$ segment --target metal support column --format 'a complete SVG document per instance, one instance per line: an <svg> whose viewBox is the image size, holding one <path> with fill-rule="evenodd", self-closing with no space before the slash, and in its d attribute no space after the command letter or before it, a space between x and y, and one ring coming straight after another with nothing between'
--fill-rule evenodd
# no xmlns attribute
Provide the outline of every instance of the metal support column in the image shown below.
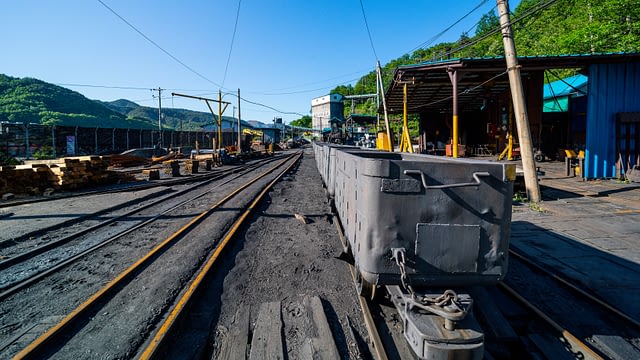
<svg viewBox="0 0 640 360"><path fill-rule="evenodd" d="M456 70L449 70L449 76L452 83L453 91L452 89L453 94L452 111L452 130L453 132L452 137L452 141L451 146L453 159L458 157L458 101L458 74Z"/></svg>
<svg viewBox="0 0 640 360"><path fill-rule="evenodd" d="M242 152L241 143L241 115L240 103L241 104L240 90L238 87L238 113L237 126L238 130L237 139L237 151L239 155Z"/></svg>

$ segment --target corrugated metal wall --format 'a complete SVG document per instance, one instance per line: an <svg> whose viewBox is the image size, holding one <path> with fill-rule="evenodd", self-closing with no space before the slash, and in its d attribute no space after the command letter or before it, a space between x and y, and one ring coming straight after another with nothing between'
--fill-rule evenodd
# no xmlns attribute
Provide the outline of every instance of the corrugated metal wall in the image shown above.
<svg viewBox="0 0 640 360"><path fill-rule="evenodd" d="M589 74L586 143L585 177L589 179L612 177L616 174L616 162L617 158L615 141L616 133L616 112L640 112L640 63L622 63L620 64L600 64L590 65Z"/></svg>

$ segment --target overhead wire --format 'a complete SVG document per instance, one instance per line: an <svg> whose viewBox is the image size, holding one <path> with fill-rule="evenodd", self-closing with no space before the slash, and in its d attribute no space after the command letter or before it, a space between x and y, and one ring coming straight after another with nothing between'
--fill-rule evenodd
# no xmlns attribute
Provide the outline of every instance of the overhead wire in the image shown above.
<svg viewBox="0 0 640 360"><path fill-rule="evenodd" d="M458 92L457 95L464 95L476 90L481 87L508 73L508 69L502 72L479 84L475 85L471 87ZM423 104L412 109L419 109L433 105L453 98L453 94L444 98L425 104Z"/></svg>
<svg viewBox="0 0 640 360"><path fill-rule="evenodd" d="M199 77L216 86L223 89L227 74L229 65L239 18L239 14L241 6L241 0L239 0L233 34L229 52L222 85L211 80L193 69L158 44L150 38L101 0L98 0L101 4L140 35L152 44L185 68ZM454 52L459 51L480 41L500 31L502 27L493 30L481 37L448 52L439 56L445 56ZM360 5L371 48L377 61L378 57L371 34L362 0L360 0ZM512 22L513 23L524 19L532 14L549 6L558 0L550 0L547 2L539 5ZM303 115L297 112L283 111L262 103L249 100L242 97L240 99L246 102L259 106L284 114L288 114ZM432 42L479 8L487 0L483 0L469 12L433 38ZM262 95L285 95L316 91L321 89L305 90L294 92L287 92L267 94ZM126 87L113 87L94 85L96 86L86 85L91 87L118 88L136 90L141 90L144 88ZM80 84L70 84L67 86L84 86Z"/></svg>
<svg viewBox="0 0 640 360"><path fill-rule="evenodd" d="M119 86L95 85L85 84L65 83L55 83L53 84L59 86L80 87L101 88L110 89L131 90L143 90L148 91L150 87L145 87Z"/></svg>
<svg viewBox="0 0 640 360"><path fill-rule="evenodd" d="M367 74L365 71L370 71L368 67L367 69L364 69L340 75L322 80L290 86L274 89L267 91L247 91L247 93L257 94L262 95L274 95L279 94L278 91L283 91L313 85L325 83L334 80L357 74L361 77ZM354 80L348 80L341 82L344 83L350 82ZM282 94L287 94L286 92Z"/></svg>
<svg viewBox="0 0 640 360"><path fill-rule="evenodd" d="M221 89L225 89L224 86L213 81L190 67L168 51L163 48L131 23L101 0L96 0L112 13L136 32L145 39L175 61L188 70L199 77ZM251 101L241 97L242 100L255 105L264 107L282 114L292 114L305 116L297 112L282 111L262 103ZM241 0L239 0L239 3L237 12L236 25L238 21ZM231 50L230 48L229 57L230 59ZM235 28L234 30L234 38L235 36ZM226 69L225 71L225 78L226 76ZM233 38L232 43L233 45Z"/></svg>
<svg viewBox="0 0 640 360"><path fill-rule="evenodd" d="M132 90L141 90L148 91L151 87L149 86L145 87L127 86L105 85L89 84L67 83L54 83L54 85L60 86L77 87L100 88L109 89ZM180 91L188 91L197 92L210 91L210 89L194 89L172 88L168 88L165 90Z"/></svg>
<svg viewBox="0 0 640 360"><path fill-rule="evenodd" d="M145 39L153 45L163 52L168 56L177 62L189 71L208 82L216 86L221 88L222 86L206 77L189 66L168 51L166 50L137 28L114 10L101 0L96 0L112 13L135 31Z"/></svg>
<svg viewBox="0 0 640 360"><path fill-rule="evenodd" d="M448 57L454 53L476 44L485 39L497 33L502 31L507 25L503 26L501 25L483 35L457 47L437 54L432 57L433 59L442 58ZM540 11L550 6L559 0L549 0L544 3L538 3L536 7L530 9L523 14L519 17L509 22L511 25L515 24Z"/></svg>
<svg viewBox="0 0 640 360"><path fill-rule="evenodd" d="M360 5L365 25L368 36L373 53L375 57L376 61L379 61L372 38L367 19L362 1L363 0L360 0Z"/></svg>
<svg viewBox="0 0 640 360"><path fill-rule="evenodd" d="M563 78L561 76L550 69L547 69L546 72L550 73L554 76L559 80L569 87L571 87L576 93L580 93L580 94L584 95L588 94L586 92L582 90L577 88L571 84L569 83ZM549 84L549 81L547 77L547 81Z"/></svg>
<svg viewBox="0 0 640 360"><path fill-rule="evenodd" d="M549 0L545 3L542 3L535 7L528 10L521 16L510 22L512 24L519 22L532 15L548 7L558 0ZM501 25L495 29L480 37L480 39L474 39L473 43L465 44L458 48L449 51L445 54L449 55L455 52L472 45L502 30L505 27ZM461 91L456 95L461 95L469 93L502 76L508 73L508 69L479 84ZM419 109L452 99L452 95L431 102L426 104L423 104L412 109Z"/></svg>
<svg viewBox="0 0 640 360"><path fill-rule="evenodd" d="M427 47L429 46L463 20L469 16L487 2L487 0L482 0L472 9L453 23L449 26L440 32L419 45L412 49L409 53L413 53L416 50Z"/></svg>
<svg viewBox="0 0 640 360"><path fill-rule="evenodd" d="M241 5L242 0L238 0L238 4L235 21L234 27L232 35L231 41L225 68L222 84L221 88L224 88L224 86L226 79L229 65L233 48L235 38L236 34L239 17Z"/></svg>
<svg viewBox="0 0 640 360"><path fill-rule="evenodd" d="M313 92L326 89L331 89L341 85L348 84L349 84L360 79L362 77L357 77L359 78L355 78L347 80L337 85L333 84L333 85L326 86L318 88L312 89L303 90L287 92L267 93L262 93L262 95L269 96L277 96L284 95L301 94L306 93Z"/></svg>
<svg viewBox="0 0 640 360"><path fill-rule="evenodd" d="M298 112L287 111L283 111L268 105L257 102L251 101L242 97L240 97L240 99L248 103L266 108L274 111L281 114L304 116L306 115ZM230 94L233 95L233 93Z"/></svg>

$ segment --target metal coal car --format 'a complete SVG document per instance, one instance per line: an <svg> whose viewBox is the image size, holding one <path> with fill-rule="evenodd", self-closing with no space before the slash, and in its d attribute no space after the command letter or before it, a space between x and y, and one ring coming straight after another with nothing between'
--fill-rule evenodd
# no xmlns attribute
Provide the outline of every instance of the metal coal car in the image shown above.
<svg viewBox="0 0 640 360"><path fill-rule="evenodd" d="M346 238L343 247L352 253L356 269L356 283L361 294L370 296L379 285L400 285L410 292L419 287L431 289L443 289L495 284L504 278L507 268L511 218L511 207L515 169L513 164L417 154L384 152L316 143L314 149L318 168L339 218ZM441 315L448 326L464 318L445 313L439 314L439 309L429 308L430 312ZM432 356L435 348L430 344L413 351L422 351L424 356ZM480 332L476 341L482 341ZM480 352L476 346L474 355ZM413 293L408 297L416 298Z"/></svg>

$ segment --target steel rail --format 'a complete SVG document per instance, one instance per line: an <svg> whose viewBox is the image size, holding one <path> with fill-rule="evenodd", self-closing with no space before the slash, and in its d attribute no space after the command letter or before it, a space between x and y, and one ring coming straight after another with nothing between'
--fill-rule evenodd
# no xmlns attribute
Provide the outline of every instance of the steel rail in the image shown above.
<svg viewBox="0 0 640 360"><path fill-rule="evenodd" d="M291 158L289 157L281 161L266 172L256 177L238 188L213 205L207 210L191 219L188 223L172 234L112 280L73 310L55 325L50 328L18 353L13 359L16 360L35 358L39 352L48 344L52 342L56 337L62 334L64 330L77 320L91 308L104 299L138 272L142 267L146 266L178 239L184 235L198 224L206 217L211 214L214 210L222 205L251 185L272 172Z"/></svg>
<svg viewBox="0 0 640 360"><path fill-rule="evenodd" d="M63 196L27 200L19 202L0 204L0 207L11 207L43 202L69 199L83 196L100 195L143 190L163 186L171 186L184 184L214 178L225 173L232 173L240 167L228 170L218 170L211 173L179 179L173 179L160 182L148 183L141 185L135 185L116 189L89 191L75 193ZM0 248L4 243L19 241L41 235L49 231L53 231L67 226L76 224L94 217L95 215L107 213L130 205L131 202L135 202L137 200L132 200L125 203L110 207L91 214L82 216L47 227L23 234L13 239L5 240L0 241Z"/></svg>
<svg viewBox="0 0 640 360"><path fill-rule="evenodd" d="M217 172L214 174L209 174L205 177L199 178L206 180L196 184L193 188L184 189L162 198L117 216L71 234L59 239L42 245L4 260L0 261L0 270L8 268L10 266L43 253L49 250L90 232L106 226L119 220L163 202L172 198L177 197L232 174L240 172L239 176L233 178L228 181L221 184L223 185L246 173L262 166L267 163L254 164L248 165L241 169L236 168ZM103 210L85 217L81 217L76 223L87 220L98 214L104 214L110 211L115 211L132 203L141 201L141 199L136 199L120 205ZM41 234L58 229L60 224L47 228L36 230ZM171 208L170 210L185 203L196 199L212 191L210 190ZM162 184L158 186L163 186L167 184ZM34 234L26 234L32 236ZM65 226L69 225L65 223Z"/></svg>
<svg viewBox="0 0 640 360"><path fill-rule="evenodd" d="M362 296L358 295L359 302L363 315L365 323L377 360L387 360L388 358L382 340L378 331L366 298ZM345 244L347 240L344 237L344 233L338 221L333 220L338 231L338 235L340 238L341 244ZM356 279L355 267L349 263L350 270L355 287Z"/></svg>
<svg viewBox="0 0 640 360"><path fill-rule="evenodd" d="M510 287L501 281L498 285L521 303L548 324L555 330L561 334L569 343L572 347L576 347L588 359L603 360L604 358L595 352L592 348L565 329L553 320L541 310L527 300Z"/></svg>
<svg viewBox="0 0 640 360"><path fill-rule="evenodd" d="M150 218L132 226L76 254L65 259L46 269L36 273L29 277L15 282L3 288L0 294L0 301L22 289L32 284L37 282L96 250L97 250L124 236L149 224L155 221L164 215L189 202L197 199L216 189L210 189L189 199L187 199L172 207ZM250 169L224 182L220 185L226 184L263 165L261 165ZM131 213L138 212L156 204L155 203L148 206L144 206L133 211ZM194 189L185 189L175 194L181 195ZM205 181L208 183L220 179L221 177ZM106 226L107 224L101 223L100 225ZM233 170L230 174L236 173ZM107 223L111 223L109 220Z"/></svg>
<svg viewBox="0 0 640 360"><path fill-rule="evenodd" d="M295 165L302 156L302 152L297 152L297 158L293 161L256 196L251 203L234 223L222 240L210 255L204 265L190 283L186 290L170 311L168 315L159 327L158 330L147 346L141 354L139 359L144 360L153 358L158 352L166 340L173 327L185 310L207 275L210 273L220 255L240 227L272 187L276 183Z"/></svg>
<svg viewBox="0 0 640 360"><path fill-rule="evenodd" d="M509 253L537 270L546 274L581 295L603 307L628 322L640 328L640 322L626 314L612 305L591 294L562 278L558 275L550 271L535 263L530 259L512 249L509 249Z"/></svg>
<svg viewBox="0 0 640 360"><path fill-rule="evenodd" d="M161 184L153 183L135 184L135 185L112 189L100 190L91 190L69 193L61 195L59 194L48 197L44 197L32 199L19 200L0 203L0 208L10 207L36 203L53 201L91 195L109 194L114 193L130 191L138 191L159 186L176 185L195 181L215 175L220 172L214 172L216 173L205 174L182 178L166 180Z"/></svg>

